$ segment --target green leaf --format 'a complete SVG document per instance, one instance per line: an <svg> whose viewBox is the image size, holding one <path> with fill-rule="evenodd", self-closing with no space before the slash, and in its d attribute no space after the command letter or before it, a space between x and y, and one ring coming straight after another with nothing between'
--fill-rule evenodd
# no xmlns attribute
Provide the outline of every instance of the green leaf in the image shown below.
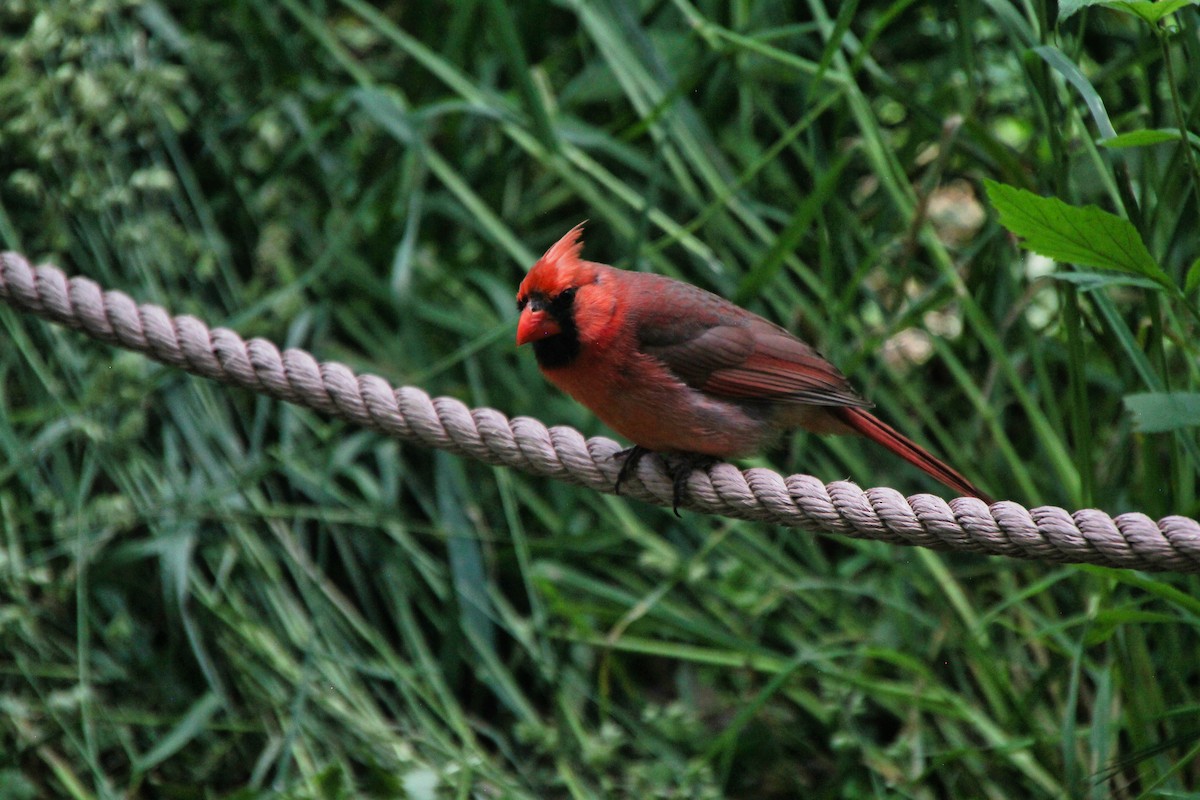
<svg viewBox="0 0 1200 800"><path fill-rule="evenodd" d="M1159 624L1170 625L1178 622L1178 617L1173 614L1142 610L1134 608L1117 608L1100 611L1088 629L1084 638L1085 644L1090 647L1098 646L1109 640L1126 626Z"/></svg>
<svg viewBox="0 0 1200 800"><path fill-rule="evenodd" d="M185 747L207 731L212 719L221 709L222 705L219 697L210 691L192 704L190 708L179 720L171 730L167 731L157 739L151 750L133 760L134 773L145 773L155 768Z"/></svg>
<svg viewBox="0 0 1200 800"><path fill-rule="evenodd" d="M1114 286L1121 286L1154 289L1160 288L1156 282L1147 278L1131 275L1076 270L1069 272L1055 272L1049 278L1074 284L1082 291L1094 291Z"/></svg>
<svg viewBox="0 0 1200 800"><path fill-rule="evenodd" d="M1094 206L1076 207L1051 197L1042 197L1033 193L985 179L985 186L990 200L999 213L1001 225L1023 239L1021 245L1027 249L1057 261L1141 275L1168 289L1175 289L1171 280L1152 257L1133 225L1124 219Z"/></svg>
<svg viewBox="0 0 1200 800"><path fill-rule="evenodd" d="M1139 432L1148 433L1167 432L1200 425L1200 393L1176 392L1157 392L1127 395L1122 399L1128 411L1132 414L1135 428Z"/></svg>
<svg viewBox="0 0 1200 800"><path fill-rule="evenodd" d="M1061 22L1086 7L1101 6L1132 15L1153 25L1165 17L1189 5L1200 5L1200 0L1166 0L1162 2L1152 2L1148 0L1061 0L1059 7L1058 21Z"/></svg>
<svg viewBox="0 0 1200 800"><path fill-rule="evenodd" d="M1127 148L1149 146L1167 142L1176 142L1180 140L1181 136L1179 129L1148 129L1129 132L1105 139L1099 140L1099 144L1107 148ZM1189 142L1195 147L1200 148L1200 136L1189 131L1187 134Z"/></svg>
<svg viewBox="0 0 1200 800"><path fill-rule="evenodd" d="M1074 86L1088 107L1102 140L1114 138L1116 134L1102 99L1089 80L1072 60L1056 47L1048 45L1042 45L1032 49L1044 60Z"/></svg>
<svg viewBox="0 0 1200 800"><path fill-rule="evenodd" d="M1100 144L1105 147L1114 148L1139 147L1158 144L1169 141L1178 141L1179 137L1178 131L1157 129L1155 130L1139 130L1126 133L1101 141Z"/></svg>
<svg viewBox="0 0 1200 800"><path fill-rule="evenodd" d="M1162 2L1152 2L1148 0L1135 0L1120 2L1107 2L1103 5L1119 11L1123 11L1139 18L1152 25L1156 24L1167 16L1189 5L1197 5L1200 0L1166 0Z"/></svg>
<svg viewBox="0 0 1200 800"><path fill-rule="evenodd" d="M1103 3L1105 0L1060 0L1059 5L1058 22L1062 22L1071 16L1084 8Z"/></svg>
<svg viewBox="0 0 1200 800"><path fill-rule="evenodd" d="M1185 294L1190 294L1200 287L1200 258L1197 258L1190 267L1187 273L1185 281Z"/></svg>

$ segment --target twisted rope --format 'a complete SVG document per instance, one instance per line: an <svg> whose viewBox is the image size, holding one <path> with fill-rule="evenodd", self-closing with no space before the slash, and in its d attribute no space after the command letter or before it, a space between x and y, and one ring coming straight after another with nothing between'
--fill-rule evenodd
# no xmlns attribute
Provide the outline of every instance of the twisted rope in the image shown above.
<svg viewBox="0 0 1200 800"><path fill-rule="evenodd" d="M229 328L211 329L192 315L172 316L158 305L138 304L121 291L106 291L88 278L70 278L52 265L33 267L20 254L0 253L0 297L17 310L35 314L181 369L332 415L404 440L606 492L613 492L619 466L617 442L601 437L586 439L572 427L548 427L529 417L510 418L491 408L471 409L455 398L430 396L416 387L394 388L377 375L357 375L339 362L319 362L306 351L291 348L281 353L274 344L258 337L247 342ZM976 498L942 499L925 493L906 498L888 487L863 490L848 481L825 484L810 475L783 476L763 468L742 470L725 463L692 473L686 507L701 512L897 544L1068 563L1076 562L1155 571L1200 572L1200 522L1179 515L1155 521L1141 513L1127 513L1114 518L1094 508L1070 513L1053 505L1030 509L1007 501L988 506ZM642 459L635 478L622 485L627 494L660 505L672 504L672 483L658 458Z"/></svg>

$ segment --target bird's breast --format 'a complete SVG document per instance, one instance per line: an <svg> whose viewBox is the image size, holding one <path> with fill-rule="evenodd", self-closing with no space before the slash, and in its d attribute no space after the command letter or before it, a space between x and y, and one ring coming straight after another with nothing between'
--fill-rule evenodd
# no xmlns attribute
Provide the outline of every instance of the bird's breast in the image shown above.
<svg viewBox="0 0 1200 800"><path fill-rule="evenodd" d="M548 380L587 407L612 429L636 444L656 452L690 452L728 458L760 452L776 437L778 431L772 426L770 409L710 396L683 383L659 361L631 347L625 350L585 348L569 367L542 370Z"/></svg>

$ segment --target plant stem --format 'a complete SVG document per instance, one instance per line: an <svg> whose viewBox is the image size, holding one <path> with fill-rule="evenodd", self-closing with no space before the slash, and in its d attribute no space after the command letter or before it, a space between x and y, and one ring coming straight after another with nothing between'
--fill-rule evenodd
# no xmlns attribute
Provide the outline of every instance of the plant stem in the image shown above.
<svg viewBox="0 0 1200 800"><path fill-rule="evenodd" d="M1200 171L1197 166L1188 135L1186 119L1183 109L1171 57L1168 41L1169 37L1163 29L1161 23L1156 29L1161 49L1174 111L1179 129L1184 156L1187 162L1198 204L1200 207Z"/></svg>

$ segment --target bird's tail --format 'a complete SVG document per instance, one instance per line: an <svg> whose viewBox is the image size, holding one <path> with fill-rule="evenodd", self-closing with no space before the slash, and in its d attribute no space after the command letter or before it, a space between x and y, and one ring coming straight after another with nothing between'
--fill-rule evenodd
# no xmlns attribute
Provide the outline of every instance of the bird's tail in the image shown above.
<svg viewBox="0 0 1200 800"><path fill-rule="evenodd" d="M842 407L839 415L846 424L859 434L881 445L952 489L964 495L979 498L990 505L993 501L957 471L867 411L856 407Z"/></svg>

